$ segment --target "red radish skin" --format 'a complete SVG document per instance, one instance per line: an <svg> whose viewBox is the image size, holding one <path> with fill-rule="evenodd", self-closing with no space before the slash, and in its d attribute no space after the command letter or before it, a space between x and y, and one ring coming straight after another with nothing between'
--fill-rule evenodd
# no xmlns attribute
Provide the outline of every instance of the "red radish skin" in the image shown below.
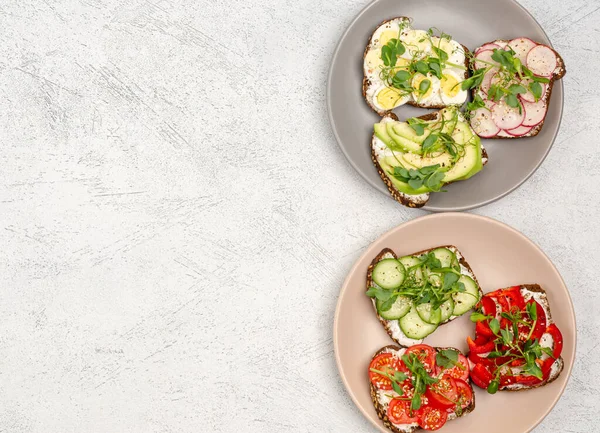
<svg viewBox="0 0 600 433"><path fill-rule="evenodd" d="M547 111L547 106L545 100L540 100L534 103L527 102L523 102L525 117L522 123L523 126L528 126L532 127L536 126L541 123L544 119Z"/></svg>
<svg viewBox="0 0 600 433"><path fill-rule="evenodd" d="M479 59L486 62L490 62L496 64L498 63L493 60L492 61L493 50L481 50L474 58ZM475 69L480 69L489 66L488 63L484 63L476 61L475 64Z"/></svg>
<svg viewBox="0 0 600 433"><path fill-rule="evenodd" d="M510 41L507 45L515 51L515 56L520 59L523 64L525 64L528 53L535 47L538 45L537 43L528 38L521 37L523 38L517 38Z"/></svg>
<svg viewBox="0 0 600 433"><path fill-rule="evenodd" d="M493 43L489 43L480 47L475 51L475 55L477 55L482 51L489 50L500 49L502 48L498 45Z"/></svg>
<svg viewBox="0 0 600 433"><path fill-rule="evenodd" d="M490 100L485 100L484 102L486 107L487 107L490 112L496 104L494 101Z"/></svg>
<svg viewBox="0 0 600 433"><path fill-rule="evenodd" d="M557 66L557 59L553 50L544 45L538 45L529 52L527 56L526 63L527 67L536 75L547 77L552 76Z"/></svg>
<svg viewBox="0 0 600 433"><path fill-rule="evenodd" d="M523 121L525 117L525 110L521 110L521 114L518 107L515 108L510 106L503 100L495 104L492 110L492 118L498 127L505 130L513 129L519 126Z"/></svg>
<svg viewBox="0 0 600 433"><path fill-rule="evenodd" d="M518 137L523 136L529 133L533 128L533 127L521 125L517 128L510 130L505 131L512 136L514 136Z"/></svg>
<svg viewBox="0 0 600 433"><path fill-rule="evenodd" d="M471 125L473 129L477 135L483 138L490 138L496 136L500 130L492 118L491 112L486 108L479 108L472 113L471 120Z"/></svg>
<svg viewBox="0 0 600 433"><path fill-rule="evenodd" d="M490 87L492 79L497 73L498 69L496 68L492 68L485 74L481 84L480 88L487 96L487 93Z"/></svg>
<svg viewBox="0 0 600 433"><path fill-rule="evenodd" d="M529 86L532 81L532 80L527 78L522 81L521 84L522 85L527 89L528 89L527 93L518 95L522 101L531 102L536 102L534 96L529 89ZM542 91L541 95L539 99L544 99L545 94L547 90L548 85L545 83L540 83L541 87L542 87Z"/></svg>

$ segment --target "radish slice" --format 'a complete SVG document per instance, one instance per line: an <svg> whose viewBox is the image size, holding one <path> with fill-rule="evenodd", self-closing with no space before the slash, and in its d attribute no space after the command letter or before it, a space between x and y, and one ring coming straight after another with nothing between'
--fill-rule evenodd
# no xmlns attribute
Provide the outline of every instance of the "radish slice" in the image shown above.
<svg viewBox="0 0 600 433"><path fill-rule="evenodd" d="M537 43L527 38L517 38L512 40L508 43L508 47L512 48L516 52L515 56L520 59L523 64L527 63L526 62L527 55L533 48L537 46Z"/></svg>
<svg viewBox="0 0 600 433"><path fill-rule="evenodd" d="M494 43L489 43L480 47L475 50L475 55L477 55L482 51L489 50L500 49L502 48L498 45Z"/></svg>
<svg viewBox="0 0 600 433"><path fill-rule="evenodd" d="M520 126L514 129L505 131L509 134L513 136L521 136L525 135L530 132L533 128L534 127L521 125Z"/></svg>
<svg viewBox="0 0 600 433"><path fill-rule="evenodd" d="M497 126L501 129L509 130L516 128L521 125L525 117L526 110L521 110L521 113L519 113L519 107L514 108L510 106L503 100L495 104L492 110L492 117Z"/></svg>
<svg viewBox="0 0 600 433"><path fill-rule="evenodd" d="M538 45L529 52L526 59L527 66L534 74L548 77L552 76L557 66L557 59L553 50L544 45Z"/></svg>
<svg viewBox="0 0 600 433"><path fill-rule="evenodd" d="M534 103L528 102L523 102L524 109L525 113L525 117L521 125L534 127L543 121L545 117L547 110L547 106L545 100L540 100Z"/></svg>
<svg viewBox="0 0 600 433"><path fill-rule="evenodd" d="M526 78L520 83L527 89L528 89L527 93L519 95L521 99L521 100L529 102L536 102L534 96L530 90L529 91L529 86L532 81L531 79ZM539 99L543 99L547 90L547 86L548 87L546 83L540 83L541 87L542 87L542 91L541 95Z"/></svg>
<svg viewBox="0 0 600 433"><path fill-rule="evenodd" d="M493 60L492 61L493 50L482 50L474 57L483 61L490 62L496 64L498 63ZM488 65L487 63L477 62L476 60L475 65L475 69L479 69L487 67Z"/></svg>
<svg viewBox="0 0 600 433"><path fill-rule="evenodd" d="M496 104L494 101L490 100L485 100L484 102L486 107L487 107L490 112Z"/></svg>
<svg viewBox="0 0 600 433"><path fill-rule="evenodd" d="M481 84L480 88L487 96L487 93L491 85L492 78L497 74L498 69L496 68L492 68L485 74Z"/></svg>
<svg viewBox="0 0 600 433"><path fill-rule="evenodd" d="M495 136L500 130L492 118L490 110L483 108L479 108L472 113L471 120L471 125L473 129L477 135L483 138L489 138Z"/></svg>

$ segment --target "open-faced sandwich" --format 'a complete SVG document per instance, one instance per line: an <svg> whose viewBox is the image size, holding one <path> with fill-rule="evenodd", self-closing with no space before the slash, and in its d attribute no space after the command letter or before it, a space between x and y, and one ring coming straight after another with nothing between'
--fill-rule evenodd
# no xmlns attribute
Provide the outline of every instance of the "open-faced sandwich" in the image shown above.
<svg viewBox="0 0 600 433"><path fill-rule="evenodd" d="M475 340L468 336L467 342L470 350L469 357L472 379L475 384L492 394L499 390L514 391L540 387L556 379L562 371L564 364L561 354L563 345L562 335L558 327L553 322L546 293L539 285L522 285L494 291L485 295L477 307L477 311L472 313L471 320L476 322Z"/></svg>
<svg viewBox="0 0 600 433"><path fill-rule="evenodd" d="M461 84L468 76L467 48L452 39L450 35L443 33L437 37L432 29L428 31L412 29L410 17L397 17L383 22L373 33L365 50L363 66L364 71L363 86L363 95L368 105L381 116L399 106L407 104L425 108L441 108L451 105L461 105L467 100L468 92L462 89Z"/></svg>
<svg viewBox="0 0 600 433"><path fill-rule="evenodd" d="M427 430L438 430L449 420L466 415L475 408L474 392L469 382L469 373L468 362L464 355L454 348L435 348L424 344L405 349L395 346L387 346L379 350L373 357L369 367L369 373L371 397L377 413L384 425L394 433L410 433L420 428Z"/></svg>
<svg viewBox="0 0 600 433"><path fill-rule="evenodd" d="M487 154L481 143L480 139L473 131L459 110L454 106L416 118L407 119L407 122L399 122L394 114L390 113L383 117L379 123L375 124L371 144L371 156L380 176L388 188L393 198L406 206L415 208L424 206L429 199L430 193L440 191L445 184L468 179L480 171L487 162Z"/></svg>
<svg viewBox="0 0 600 433"><path fill-rule="evenodd" d="M536 136L541 130L548 108L554 82L564 76L566 72L564 61L556 51L545 45L536 43L530 39L522 37L511 40L498 40L485 44L477 49L471 65L473 72L472 76L462 84L463 88L473 88L473 102L469 103L471 125L476 133L483 138L515 138Z"/></svg>
<svg viewBox="0 0 600 433"><path fill-rule="evenodd" d="M438 326L451 321L457 317L464 314L477 304L481 296L481 291L474 274L468 263L455 246L441 246L398 258L391 249L385 248L374 258L367 271L367 296L371 297L376 314L389 335L400 346L407 347L420 344L424 338L435 331Z"/></svg>

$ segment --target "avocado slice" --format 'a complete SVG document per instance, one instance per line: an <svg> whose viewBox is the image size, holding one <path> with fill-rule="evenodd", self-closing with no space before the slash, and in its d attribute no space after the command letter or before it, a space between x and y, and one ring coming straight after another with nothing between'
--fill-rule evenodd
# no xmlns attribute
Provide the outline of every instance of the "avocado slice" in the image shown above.
<svg viewBox="0 0 600 433"><path fill-rule="evenodd" d="M452 159L450 155L444 152L436 156L424 156L408 153L402 155L402 159L409 165L413 168L419 169L424 167L438 164L442 167L451 167L452 163Z"/></svg>
<svg viewBox="0 0 600 433"><path fill-rule="evenodd" d="M394 186L397 190L408 195L418 195L430 192L424 185L417 189L414 189L408 185L408 183L403 182L393 177L388 174L389 172L393 172L393 166L389 165L386 161L378 160L381 167ZM399 164L394 165L398 166Z"/></svg>
<svg viewBox="0 0 600 433"><path fill-rule="evenodd" d="M450 170L445 173L444 182L446 183L464 178L470 174L474 168L476 168L478 161L481 162L481 154L480 145L475 144L471 145L470 144L465 146L465 153L462 158L458 160L454 166Z"/></svg>
<svg viewBox="0 0 600 433"><path fill-rule="evenodd" d="M420 144L401 136L396 133L395 128L398 124L390 122L386 126L386 130L388 134L396 144L406 151L410 152L421 153L421 148Z"/></svg>
<svg viewBox="0 0 600 433"><path fill-rule="evenodd" d="M478 154L477 157L477 161L475 165L472 170L460 179L460 180L464 180L468 179L476 174L483 169L482 152L481 145L479 137L477 137L475 146L477 149Z"/></svg>
<svg viewBox="0 0 600 433"><path fill-rule="evenodd" d="M395 142L392 139L387 132L386 125L388 124L384 123L378 123L374 124L374 132L377 137L389 147L392 148L396 148L397 146Z"/></svg>
<svg viewBox="0 0 600 433"><path fill-rule="evenodd" d="M420 136L416 133L414 129L407 123L396 123L393 128L395 133L400 136L407 139L419 144L422 144L427 137L430 133L430 131L426 129L424 130L424 134Z"/></svg>

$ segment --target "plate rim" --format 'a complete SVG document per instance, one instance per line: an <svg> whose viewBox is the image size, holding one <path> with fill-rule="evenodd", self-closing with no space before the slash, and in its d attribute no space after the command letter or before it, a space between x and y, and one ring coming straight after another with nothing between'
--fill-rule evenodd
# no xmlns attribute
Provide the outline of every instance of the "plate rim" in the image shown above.
<svg viewBox="0 0 600 433"><path fill-rule="evenodd" d="M529 433L547 417L554 408L562 396L570 380L573 367L576 361L577 343L577 336L576 315L570 292L562 276L552 261L538 245L521 232L505 223L490 217L470 213L454 212L445 212L443 213L435 213L411 219L385 232L367 246L348 271L338 295L333 324L333 344L337 370L346 391L350 396L353 403L370 423L381 431L388 432L363 409L354 393L351 389L341 367L341 361L339 351L339 318L341 302L350 284L350 277L358 270L358 265L367 255L372 246L376 243L398 231L423 220L451 218L463 218L477 220L482 220L488 223L497 225L512 232L540 252L543 258L555 272L566 293L571 312L571 324L575 332L575 337L573 342L572 361L562 374L567 374L567 379L546 412L541 415L524 433Z"/></svg>
<svg viewBox="0 0 600 433"><path fill-rule="evenodd" d="M379 2L385 0L373 0L361 9L348 25L338 41L334 50L327 75L326 92L326 103L329 122L337 144L347 160L358 174L370 185L379 192L385 194L391 199L395 201L390 195L389 190L385 192L379 188L379 182L377 185L364 175L351 158L343 145L334 122L331 105L331 86L333 71L333 67L337 59L342 43L346 38L348 34L357 21L371 8ZM503 198L513 192L524 184L541 166L547 157L555 142L559 132L563 117L564 105L564 83L562 79L557 81L560 85L559 119L557 127L557 131L539 162L521 181L506 191L494 197L475 204L455 207L440 207L425 205L419 209L435 212L452 212L470 210L485 206ZM552 47L554 47L548 35L542 26L530 12L516 0L505 0L517 6L531 18L538 26Z"/></svg>

